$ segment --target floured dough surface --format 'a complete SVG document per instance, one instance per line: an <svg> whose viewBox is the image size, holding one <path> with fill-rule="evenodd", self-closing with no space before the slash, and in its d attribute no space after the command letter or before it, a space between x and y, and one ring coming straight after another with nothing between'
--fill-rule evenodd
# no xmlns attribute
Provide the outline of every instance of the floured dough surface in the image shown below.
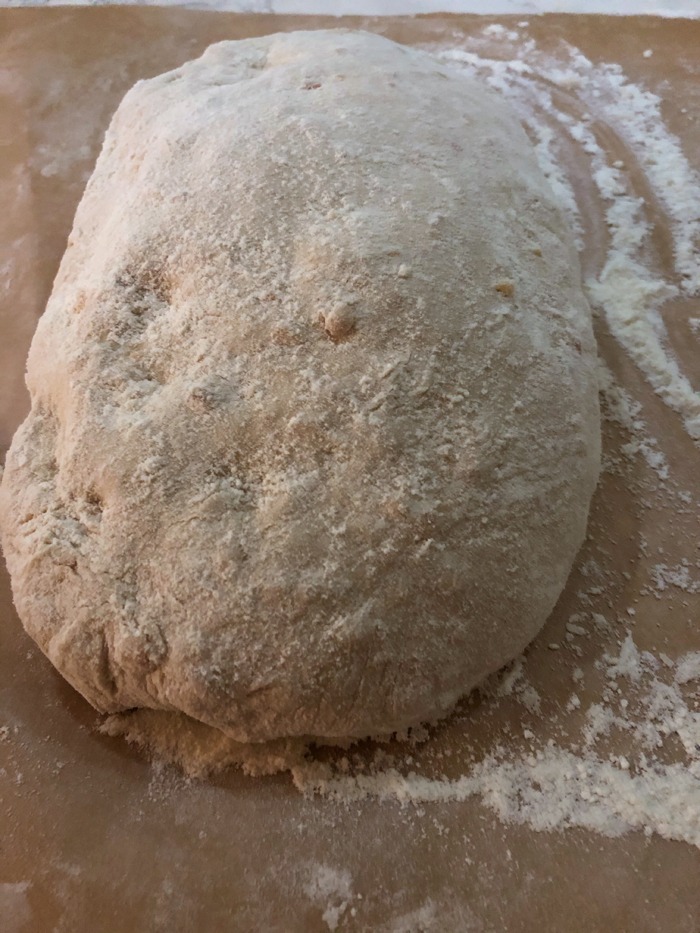
<svg viewBox="0 0 700 933"><path fill-rule="evenodd" d="M116 113L81 205L49 304L36 332L27 367L33 409L11 445L0 493L2 534L16 605L25 627L64 676L100 711L177 710L246 743L296 736L349 737L387 732L442 715L480 680L519 653L541 628L564 584L582 539L600 460L594 341L574 246L521 127L509 107L479 85L445 72L434 58L369 34L333 29L218 44L180 69L134 86Z"/></svg>

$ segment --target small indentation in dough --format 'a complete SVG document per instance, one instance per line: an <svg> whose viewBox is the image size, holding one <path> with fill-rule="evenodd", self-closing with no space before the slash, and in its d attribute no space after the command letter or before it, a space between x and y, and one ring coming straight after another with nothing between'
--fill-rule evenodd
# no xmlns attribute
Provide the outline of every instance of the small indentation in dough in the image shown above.
<svg viewBox="0 0 700 933"><path fill-rule="evenodd" d="M85 495L85 501L89 507L90 511L95 514L101 514L104 508L104 503L102 497L94 487L89 487Z"/></svg>
<svg viewBox="0 0 700 933"><path fill-rule="evenodd" d="M171 297L171 284L168 276L164 270L153 265L148 265L138 270L126 267L116 278L115 285L124 290L130 301L131 309L151 310L153 305L153 298L163 305L168 305Z"/></svg>
<svg viewBox="0 0 700 933"><path fill-rule="evenodd" d="M303 335L302 330L294 321L283 321L276 324L273 328L271 334L271 338L273 343L279 346L297 346L303 343Z"/></svg>
<svg viewBox="0 0 700 933"><path fill-rule="evenodd" d="M192 389L186 403L188 408L195 412L205 414L211 412L216 406L216 398L214 394L201 386L197 386Z"/></svg>
<svg viewBox="0 0 700 933"><path fill-rule="evenodd" d="M303 85L303 90L313 90L321 88L322 84L318 82L308 81Z"/></svg>
<svg viewBox="0 0 700 933"><path fill-rule="evenodd" d="M238 470L235 462L220 460L212 463L205 471L205 477L208 479L229 479L238 477Z"/></svg>
<svg viewBox="0 0 700 933"><path fill-rule="evenodd" d="M171 284L163 270L150 268L142 276L143 290L147 292L150 291L158 299L165 304L169 303L171 296Z"/></svg>
<svg viewBox="0 0 700 933"><path fill-rule="evenodd" d="M86 293L82 288L77 294L72 309L73 313L78 314L85 308L87 302L87 298Z"/></svg>

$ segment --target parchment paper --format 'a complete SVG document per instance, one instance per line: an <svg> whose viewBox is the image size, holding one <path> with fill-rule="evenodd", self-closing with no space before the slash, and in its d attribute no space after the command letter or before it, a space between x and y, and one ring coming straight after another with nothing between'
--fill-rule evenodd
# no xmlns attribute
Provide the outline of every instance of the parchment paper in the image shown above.
<svg viewBox="0 0 700 933"><path fill-rule="evenodd" d="M199 931L441 930L445 931L700 931L700 850L639 832L612 839L579 829L548 833L501 821L477 800L408 806L373 800L348 805L300 796L287 775L252 779L233 771L208 783L188 782L171 769L157 769L122 741L97 734L95 712L61 679L23 631L14 612L4 565L0 575L0 726L7 726L0 745L0 930L7 932L117 933ZM28 344L51 287L78 200L94 162L105 127L121 96L137 79L157 74L199 54L210 42L290 29L340 26L337 18L254 16L150 8L0 10L0 439L3 454L28 405L22 374ZM637 461L619 473L605 473L594 502L589 541L552 619L528 654L528 672L544 703L534 728L546 739L549 717L571 694L571 661L547 646L563 642L564 623L577 608L586 561L593 555L609 576L602 599L609 619L634 608L637 646L674 657L698 645L698 597L678 591L660 600L639 594L652 558L639 551L643 535L650 555L662 547L669 565L696 554L697 514L669 514L644 465ZM529 29L542 45L565 38L595 60L618 61L633 80L644 80L664 98L664 117L697 167L700 135L695 67L700 46L700 22L547 16L532 19ZM524 710L514 701L489 712L477 697L438 730L421 753L436 771L454 777L493 743L494 735L517 736ZM699 495L698 451L623 352L599 324L600 351L622 385L644 402L644 417L662 446L678 486ZM486 24L481 18L432 16L419 19L343 20L405 42L454 41ZM697 386L700 374L687 319L699 315L698 302L686 301L669 321L670 339ZM602 633L575 663L590 670L605 641L618 645L619 633ZM599 244L589 228L583 265L599 262ZM624 437L606 424L606 451L614 454Z"/></svg>

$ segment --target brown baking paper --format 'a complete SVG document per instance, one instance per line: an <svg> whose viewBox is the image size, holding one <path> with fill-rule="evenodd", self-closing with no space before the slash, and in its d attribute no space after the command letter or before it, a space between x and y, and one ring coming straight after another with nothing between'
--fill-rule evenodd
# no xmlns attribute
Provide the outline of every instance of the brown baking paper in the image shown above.
<svg viewBox="0 0 700 933"><path fill-rule="evenodd" d="M233 770L206 782L188 781L172 767L154 766L121 739L98 734L96 713L65 683L24 633L13 609L4 566L0 580L0 928L7 933L115 933L199 931L435 930L440 931L655 931L695 933L700 929L700 850L688 844L634 831L612 838L581 828L547 831L497 815L479 798L404 805L395 800L369 799L347 803L300 794L288 774L253 779ZM210 42L283 30L349 25L371 29L406 43L458 44L490 21L470 16L372 20L240 15L163 8L0 9L0 444L4 453L29 404L22 377L28 345L51 288L75 210L111 114L130 85L197 56ZM644 420L667 460L674 487L664 494L643 457L619 457L629 435L609 421L604 424L606 458L619 466L604 473L593 504L589 538L556 611L527 654L527 678L542 700L534 712L508 695L495 705L483 694L471 698L421 746L387 748L406 771L454 780L499 744L526 753L525 725L538 747L574 740L588 706L600 699L605 679L595 664L606 650L617 655L629 626L639 649L674 658L698 647L699 596L677 588L642 594L660 552L668 566L698 559L696 502L700 489L699 451L598 317L600 352L620 384L642 405ZM666 125L681 139L686 156L698 168L698 58L700 22L545 16L530 20L529 31L541 48L566 40L594 61L619 62L628 76L661 94ZM699 353L689 322L700 315L699 301L685 298L664 308L671 343L688 377L700 385ZM590 192L590 165L574 158L585 214L584 272L598 274L608 234ZM581 608L582 590L594 611L611 623L570 645L564 626ZM668 232L638 165L629 170L649 199L656 252L663 264L672 258ZM576 666L585 672L578 693L582 708L563 718ZM632 162L616 134L600 126L600 139ZM608 751L625 755L630 737L611 732ZM691 494L685 511L671 506L675 488ZM661 750L668 760L684 761L678 742ZM596 561L599 593L591 593L590 560ZM359 765L378 748L367 743L357 750Z"/></svg>

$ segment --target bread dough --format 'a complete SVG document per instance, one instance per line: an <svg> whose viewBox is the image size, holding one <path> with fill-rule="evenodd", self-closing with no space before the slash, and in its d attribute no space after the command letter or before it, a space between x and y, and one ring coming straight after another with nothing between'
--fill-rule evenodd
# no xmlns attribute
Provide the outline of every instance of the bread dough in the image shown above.
<svg viewBox="0 0 700 933"><path fill-rule="evenodd" d="M594 338L573 242L516 116L502 100L423 53L359 31L295 32L214 45L197 61L133 87L119 107L79 209L48 307L37 329L27 364L32 411L13 439L0 492L2 536L18 612L27 630L69 682L102 712L140 708L179 710L246 743L290 736L361 736L397 730L442 715L480 680L518 654L541 628L561 591L581 542L600 462Z"/></svg>

